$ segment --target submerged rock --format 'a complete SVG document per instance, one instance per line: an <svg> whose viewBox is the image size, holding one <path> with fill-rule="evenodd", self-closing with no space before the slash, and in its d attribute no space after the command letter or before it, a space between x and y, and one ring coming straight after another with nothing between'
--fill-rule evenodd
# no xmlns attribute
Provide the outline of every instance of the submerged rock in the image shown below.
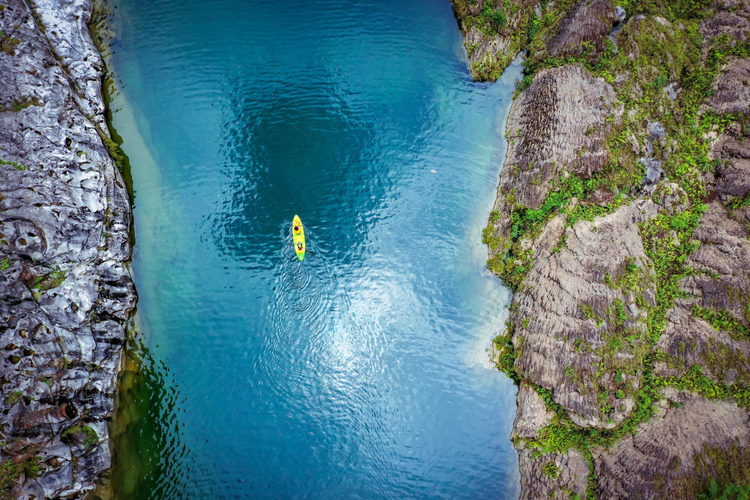
<svg viewBox="0 0 750 500"><path fill-rule="evenodd" d="M18 498L78 498L94 487L94 482L111 464L107 421L112 417L117 379L127 323L137 300L129 270L131 209L125 184L103 141L108 138L101 89L102 60L93 43L87 27L93 8L90 0L59 1L39 0L30 4L20 0L8 0L0 13L0 30L10 42L0 54L0 320L0 346L6 353L0 360L2 440L6 442L0 460L20 470L11 492L0 492Z"/></svg>

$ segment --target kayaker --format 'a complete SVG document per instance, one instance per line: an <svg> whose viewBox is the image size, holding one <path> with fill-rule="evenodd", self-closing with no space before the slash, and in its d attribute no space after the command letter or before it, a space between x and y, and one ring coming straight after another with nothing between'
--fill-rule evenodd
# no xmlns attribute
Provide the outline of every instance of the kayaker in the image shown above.
<svg viewBox="0 0 750 500"><path fill-rule="evenodd" d="M297 247L300 252L303 248L303 244L304 243L300 242L298 244L297 242Z"/></svg>

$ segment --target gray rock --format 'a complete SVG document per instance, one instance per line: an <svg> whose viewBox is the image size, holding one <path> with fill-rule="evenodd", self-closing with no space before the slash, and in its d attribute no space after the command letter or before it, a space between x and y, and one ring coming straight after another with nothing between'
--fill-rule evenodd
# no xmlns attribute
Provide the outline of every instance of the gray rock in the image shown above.
<svg viewBox="0 0 750 500"><path fill-rule="evenodd" d="M494 208L501 216L494 224L496 233L504 238L506 243L492 253L504 253L510 234L510 214L515 203L532 208L538 208L546 197L553 183L559 179L563 172L569 172L587 178L610 162L609 155L602 146L608 129L607 120L608 115L617 115L616 96L612 87L602 79L593 77L581 66L567 66L541 71L530 86L513 102L507 123L508 148L504 167L501 174Z"/></svg>
<svg viewBox="0 0 750 500"><path fill-rule="evenodd" d="M750 60L734 58L726 66L714 83L715 92L708 101L708 105L719 113L750 113Z"/></svg>
<svg viewBox="0 0 750 500"><path fill-rule="evenodd" d="M607 452L600 454L595 460L599 498L613 499L696 498L705 489L712 470L720 465L711 461L722 455L729 462L722 472L738 482L742 481L750 458L750 428L746 412L733 402L713 402L701 397L668 389L665 395L680 406L667 409L661 417L655 418L640 426L634 436L627 437Z"/></svg>
<svg viewBox="0 0 750 500"><path fill-rule="evenodd" d="M534 245L535 261L522 289L513 298L511 320L517 325L513 341L518 352L515 366L522 378L551 391L554 401L564 407L575 423L584 427L611 428L624 420L633 409L633 398L615 399L615 372L619 370L631 386L639 387L641 373L637 360L638 345L645 341L641 338L632 346L620 339L619 356L603 356L601 350L614 338L645 330L644 322L646 313L635 306L636 296L632 293L616 289L604 282L607 275L614 281L622 275L627 262L635 262L644 273L644 302L654 305L655 290L647 278L651 264L645 253L637 224L655 216L659 209L653 202L640 200L592 222L582 221L565 230L567 247L556 253L551 252L562 230L561 219L549 223ZM619 334L611 310L616 300L631 310ZM608 416L603 411L599 396L601 390L606 390L612 411Z"/></svg>
<svg viewBox="0 0 750 500"><path fill-rule="evenodd" d="M656 186L657 183L663 174L663 171L661 167L663 161L652 158L642 158L638 161L646 168L646 175L643 182L644 184L644 189L646 193L651 193Z"/></svg>
<svg viewBox="0 0 750 500"><path fill-rule="evenodd" d="M547 410L545 402L538 394L535 389L526 383L522 383L519 388L517 399L518 412L513 427L511 437L516 438L536 438L539 430L548 425L554 417L554 413Z"/></svg>
<svg viewBox="0 0 750 500"><path fill-rule="evenodd" d="M576 493L580 498L585 498L589 472L588 464L582 454L573 448L566 453L554 453L535 456L534 450L525 449L519 451L519 463L521 470L521 481L524 486L521 491L520 500L532 500L553 498L553 492L556 498L568 498ZM557 473L544 471L546 466L550 470L550 464L555 465L551 470ZM564 490L569 496L562 496Z"/></svg>
<svg viewBox="0 0 750 500"><path fill-rule="evenodd" d="M8 0L0 14L0 29L17 41L9 51L0 51L0 160L0 186L0 344L7 354L1 359L3 439L7 442L0 460L22 460L37 456L40 461L40 478L25 478L13 489L18 498L80 498L111 463L107 422L111 417L127 322L135 305L135 292L127 263L130 257L129 231L131 220L130 201L122 178L101 138L107 135L101 91L102 61L87 30L93 6L89 0L36 0L32 9L22 0Z"/></svg>
<svg viewBox="0 0 750 500"><path fill-rule="evenodd" d="M680 91L679 85L675 82L672 82L665 86L664 90L666 91L669 98L674 101L677 98Z"/></svg>
<svg viewBox="0 0 750 500"><path fill-rule="evenodd" d="M665 137L666 136L666 132L664 127L661 123L657 122L650 123L648 128L649 132L649 137L651 141L656 141Z"/></svg>
<svg viewBox="0 0 750 500"><path fill-rule="evenodd" d="M600 53L604 51L604 41L617 20L616 15L616 10L611 0L579 0L567 13L561 23L555 36L545 45L551 57L557 57L582 54L584 50L585 44L589 44L595 53Z"/></svg>
<svg viewBox="0 0 750 500"><path fill-rule="evenodd" d="M626 12L624 8L618 5L615 9L615 17L618 23L621 23L625 21L626 17Z"/></svg>

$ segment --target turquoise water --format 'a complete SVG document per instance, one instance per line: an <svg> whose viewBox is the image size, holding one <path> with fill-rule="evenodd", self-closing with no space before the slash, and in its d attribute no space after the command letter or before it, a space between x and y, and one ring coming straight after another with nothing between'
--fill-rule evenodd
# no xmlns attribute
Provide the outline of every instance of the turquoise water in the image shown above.
<svg viewBox="0 0 750 500"><path fill-rule="evenodd" d="M135 198L135 246L133 266L139 297L136 339L132 345L116 429L114 485L119 499L311 498L517 498L518 492L517 456L508 438L515 410L515 386L487 363L485 350L506 319L509 294L486 270L481 231L491 207L504 150L504 121L519 68L514 65L497 84L474 83L470 79L459 32L448 0L291 1L115 0L112 66L119 82L112 100L113 120L131 164ZM296 213L306 226L309 254L299 263L291 246L290 223Z"/></svg>

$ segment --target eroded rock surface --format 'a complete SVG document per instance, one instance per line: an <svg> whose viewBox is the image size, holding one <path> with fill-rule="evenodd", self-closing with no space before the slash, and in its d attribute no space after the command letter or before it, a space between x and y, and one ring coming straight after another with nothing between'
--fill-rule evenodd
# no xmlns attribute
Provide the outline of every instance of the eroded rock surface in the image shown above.
<svg viewBox="0 0 750 500"><path fill-rule="evenodd" d="M593 222L583 221L565 229L567 247L554 254L550 253L556 238L534 252L537 257L527 279L523 291L516 295L511 320L517 325L514 340L519 355L515 366L523 379L552 391L554 401L563 406L576 424L585 427L613 428L628 416L634 404L629 390L620 400L613 397L616 390L615 373L619 370L623 379L618 383L629 384L635 390L640 384L640 373L636 359L642 349L646 313L642 308L654 305L655 291L647 273L652 263L645 254L637 224L656 215L658 208L651 200L639 200ZM635 294L615 288L605 282L605 275L615 280L624 273L629 262L643 271L645 302L640 309L635 302ZM607 349L608 344L616 341L619 347L616 354ZM640 337L629 344L624 338L631 335ZM602 408L609 403L613 410L607 415ZM549 226L553 230L558 224L553 221ZM618 313L625 316L619 325ZM606 393L607 397L603 401L599 393ZM543 233L540 242L548 235Z"/></svg>
<svg viewBox="0 0 750 500"><path fill-rule="evenodd" d="M589 472L588 464L580 452L571 449L568 453L552 453L535 456L533 449L521 449L519 453L519 462L521 466L521 482L525 486L522 490L519 500L532 500L552 498L552 494L559 495L564 498L576 495L580 498L585 498Z"/></svg>
<svg viewBox="0 0 750 500"><path fill-rule="evenodd" d="M737 484L746 483L750 478L750 427L747 421L747 413L733 402L725 401L710 401L701 397L667 388L665 395L672 405L661 409L657 417L640 426L637 434L627 437L606 453L602 453L596 463L599 497L615 500L637 498L697 498L702 491L701 478L707 475L722 476L723 480Z"/></svg>
<svg viewBox="0 0 750 500"><path fill-rule="evenodd" d="M12 464L13 476L5 479L3 494L13 498L79 498L110 465L108 422L114 409L114 394L125 335L125 326L137 300L127 264L130 257L129 231L131 216L128 194L122 178L102 139L107 136L101 90L102 61L87 30L93 8L90 0L24 2L20 0L7 0L0 11L0 29L5 40L0 56L0 258L0 347L5 354L0 357L0 385L2 392L2 462Z"/></svg>
<svg viewBox="0 0 750 500"><path fill-rule="evenodd" d="M497 248L491 250L492 255L507 250L511 226L510 214L516 204L534 209L539 208L549 192L552 184L560 179L563 171L589 177L609 162L608 153L602 147L607 128L607 117L616 114L614 109L616 98L613 88L602 79L592 77L585 69L576 65L541 71L532 84L518 96L512 105L507 123L508 148L504 167L501 173L494 210L500 215L494 225L494 232L504 240Z"/></svg>
<svg viewBox="0 0 750 500"><path fill-rule="evenodd" d="M690 499L706 491L713 479L720 485L750 485L750 221L750 64L739 44L750 41L750 6L740 0L694 6L679 13L643 2L630 5L628 13L605 0L567 3L564 12L549 9L533 44L524 87L512 105L507 124L508 149L495 205L483 237L490 248L488 266L514 290L507 331L497 338L498 366L519 381L518 409L511 436L518 450L523 498ZM713 46L730 53L715 67L708 56ZM706 117L722 116L722 123L698 128ZM695 76L706 79L696 86Z"/></svg>
<svg viewBox="0 0 750 500"><path fill-rule="evenodd" d="M606 38L616 20L615 7L611 0L579 0L568 12L562 20L557 31L546 45L550 56L557 57L574 54L578 55L587 52L595 52L600 53L604 51Z"/></svg>

